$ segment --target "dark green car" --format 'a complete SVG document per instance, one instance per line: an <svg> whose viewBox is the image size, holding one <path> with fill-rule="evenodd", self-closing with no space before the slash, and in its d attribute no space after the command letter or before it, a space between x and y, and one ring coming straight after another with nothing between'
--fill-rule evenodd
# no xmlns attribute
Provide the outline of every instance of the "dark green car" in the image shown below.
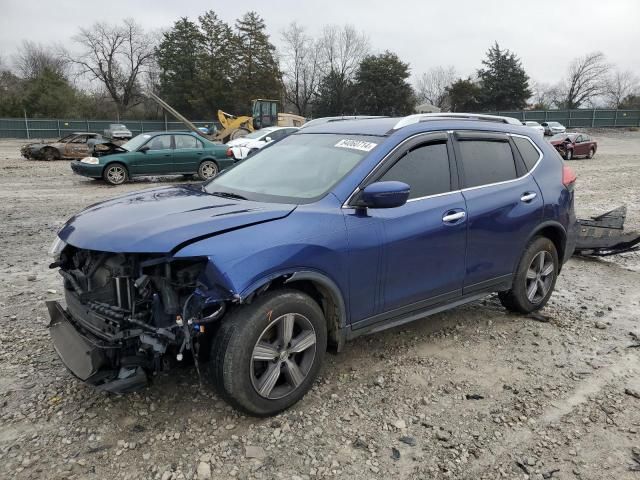
<svg viewBox="0 0 640 480"><path fill-rule="evenodd" d="M71 167L74 173L91 178L101 178L113 185L123 184L133 176L166 175L178 174L187 175L197 174L204 181L214 176L220 171L232 165L234 160L226 155L227 147L210 141L194 133L188 132L151 132L138 135L126 143L119 146L112 143L95 143L92 156L71 162Z"/></svg>

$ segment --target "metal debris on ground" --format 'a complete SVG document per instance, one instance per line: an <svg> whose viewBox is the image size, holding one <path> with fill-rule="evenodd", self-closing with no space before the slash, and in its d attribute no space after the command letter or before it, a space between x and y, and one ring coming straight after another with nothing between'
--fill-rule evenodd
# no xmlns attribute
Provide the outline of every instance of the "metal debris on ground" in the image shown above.
<svg viewBox="0 0 640 480"><path fill-rule="evenodd" d="M577 219L577 226L578 230L574 255L606 256L637 250L640 248L640 232L636 231L624 232L624 224L626 217L626 206L621 206L603 214L587 219Z"/></svg>

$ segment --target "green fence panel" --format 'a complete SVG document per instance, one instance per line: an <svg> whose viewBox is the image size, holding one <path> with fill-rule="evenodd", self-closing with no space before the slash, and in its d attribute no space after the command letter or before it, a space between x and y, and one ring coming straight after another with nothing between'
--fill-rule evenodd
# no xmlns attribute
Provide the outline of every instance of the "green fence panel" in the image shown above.
<svg viewBox="0 0 640 480"><path fill-rule="evenodd" d="M101 134L108 128L111 123L120 123L126 125L134 135L146 132L173 130L183 131L187 128L180 122L173 120L122 120L118 121L106 120L55 119L13 118L0 118L0 138L37 139L48 139L59 138L65 135L76 132L92 132ZM640 127L640 110L584 109L576 110L555 110L482 112L516 118L522 121L530 120L539 122L550 121L557 121L569 128L578 127ZM209 128L213 125L220 127L216 121L193 121L196 126Z"/></svg>

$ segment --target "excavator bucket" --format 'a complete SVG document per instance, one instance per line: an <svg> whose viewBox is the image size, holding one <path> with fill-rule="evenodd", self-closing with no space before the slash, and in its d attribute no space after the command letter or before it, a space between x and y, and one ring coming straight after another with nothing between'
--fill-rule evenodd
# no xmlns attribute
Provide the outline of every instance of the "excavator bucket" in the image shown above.
<svg viewBox="0 0 640 480"><path fill-rule="evenodd" d="M624 224L626 217L626 206L621 206L617 208L598 216L593 217L589 219L578 219L578 233L574 255L605 256L612 255L636 250L640 249L640 232L636 231L624 232Z"/></svg>

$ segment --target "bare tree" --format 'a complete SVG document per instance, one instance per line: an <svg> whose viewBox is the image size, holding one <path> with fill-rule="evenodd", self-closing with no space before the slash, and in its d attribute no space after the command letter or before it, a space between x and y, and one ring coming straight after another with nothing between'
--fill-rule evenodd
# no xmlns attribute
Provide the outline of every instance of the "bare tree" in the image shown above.
<svg viewBox="0 0 640 480"><path fill-rule="evenodd" d="M285 100L295 107L299 115L308 116L310 104L317 92L320 78L319 50L315 41L306 34L304 28L293 21L288 28L282 32L283 47L281 57L281 70L283 74L284 94Z"/></svg>
<svg viewBox="0 0 640 480"><path fill-rule="evenodd" d="M449 109L448 92L448 87L452 85L456 78L456 72L453 66L444 67L439 66L430 69L427 73L423 73L416 83L416 94L419 103L427 102L443 110Z"/></svg>
<svg viewBox="0 0 640 480"><path fill-rule="evenodd" d="M559 102L563 102L561 98L563 94L560 90L558 86L553 86L547 83L532 81L531 84L532 95L530 101L534 109L543 110L547 110L551 108Z"/></svg>
<svg viewBox="0 0 640 480"><path fill-rule="evenodd" d="M79 34L73 38L82 48L82 52L77 56L68 55L68 59L78 67L79 74L102 83L121 114L128 108L137 104L141 101L140 80L153 61L155 46L153 37L143 31L141 27L132 19L125 19L123 25L111 25L104 23L97 23L87 29L81 29Z"/></svg>
<svg viewBox="0 0 640 480"><path fill-rule="evenodd" d="M581 57L574 59L569 66L568 76L563 86L564 98L562 102L563 106L568 109L575 109L603 94L606 88L606 80L610 66L606 63L604 54L600 52L594 52Z"/></svg>
<svg viewBox="0 0 640 480"><path fill-rule="evenodd" d="M52 49L46 47L41 44L32 42L24 39L13 59L14 64L19 75L25 79L32 79L38 77L46 70L62 77L66 77L68 70L68 63L64 56Z"/></svg>
<svg viewBox="0 0 640 480"><path fill-rule="evenodd" d="M329 25L324 27L320 41L319 48L321 55L323 74L327 75L331 73L337 74L344 82L353 79L361 61L369 53L369 40L365 33L360 33L351 25L345 25L342 27L335 25Z"/></svg>
<svg viewBox="0 0 640 480"><path fill-rule="evenodd" d="M606 85L606 90L605 95L607 99L608 103L611 108L620 108L620 106L627 97L633 94L640 92L640 82L637 76L633 72L627 71L622 71L616 70L608 79Z"/></svg>

